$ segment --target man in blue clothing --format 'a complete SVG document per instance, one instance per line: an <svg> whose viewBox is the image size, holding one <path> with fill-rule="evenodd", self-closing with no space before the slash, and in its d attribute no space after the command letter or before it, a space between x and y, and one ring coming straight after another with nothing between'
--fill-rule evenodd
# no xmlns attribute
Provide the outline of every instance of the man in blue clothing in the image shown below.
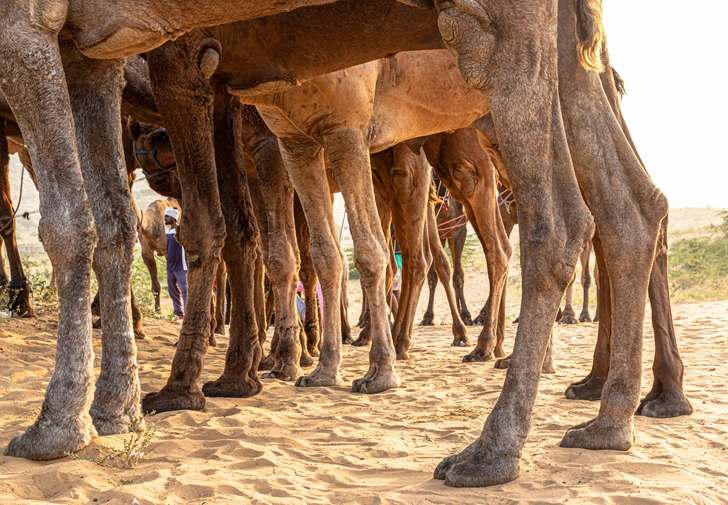
<svg viewBox="0 0 728 505"><path fill-rule="evenodd" d="M184 250L180 243L176 240L176 230L180 212L177 208L167 207L164 213L165 225L169 226L166 236L166 251L168 292L172 300L175 314L180 319L184 319L184 308L186 307L187 287L186 275L187 273L187 264Z"/></svg>

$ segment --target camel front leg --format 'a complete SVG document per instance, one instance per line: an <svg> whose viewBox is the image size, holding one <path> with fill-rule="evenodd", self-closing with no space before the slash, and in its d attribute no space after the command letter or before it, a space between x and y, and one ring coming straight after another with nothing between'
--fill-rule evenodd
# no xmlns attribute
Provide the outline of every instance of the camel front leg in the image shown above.
<svg viewBox="0 0 728 505"><path fill-rule="evenodd" d="M458 52L460 68L468 82L486 92L498 133L499 143L519 207L523 291L520 322L517 333L510 367L507 372L502 392L487 420L481 436L461 453L443 460L435 471L435 478L445 479L447 486L472 487L502 484L518 477L521 451L528 434L541 371L554 319L563 293L572 275L579 254L593 233L593 223L581 198L571 163L559 106L556 46L554 40L556 13L551 3L532 0L514 2L481 0L474 2L438 0L439 24L445 42ZM514 16L516 10L524 15Z"/></svg>
<svg viewBox="0 0 728 505"><path fill-rule="evenodd" d="M560 319L558 322L561 324L578 324L575 312L573 308L573 287L576 277L574 276L571 280L569 284L565 293L565 302L564 307L561 313L562 314Z"/></svg>
<svg viewBox="0 0 728 505"><path fill-rule="evenodd" d="M224 304L225 306L225 290L224 290L227 280L227 269L224 261L221 261L218 265L215 278L217 289L217 293L215 301L215 323L214 334L219 335L225 335Z"/></svg>
<svg viewBox="0 0 728 505"><path fill-rule="evenodd" d="M157 103L174 149L182 188L182 203L183 213L178 230L177 238L184 247L188 264L188 294L186 312L167 384L159 392L147 394L142 402L145 412L163 412L173 410L201 410L205 405L205 398L198 384L212 332L211 323L211 286L225 237L225 226L220 204L212 135L212 123L209 110L213 97L212 88L200 73L196 64L182 65L179 60L202 61L199 57L212 58L215 51L212 47L201 48L178 40L148 53L151 82ZM195 94L179 91L189 87L195 89ZM196 51L205 51L203 56Z"/></svg>
<svg viewBox="0 0 728 505"><path fill-rule="evenodd" d="M281 138L279 144L284 161L299 198L309 226L313 262L322 287L324 313L323 338L318 366L310 375L298 379L295 386L302 387L331 386L341 386L343 381L338 373L342 358L341 321L340 316L342 261L337 241L336 229L333 217L333 207L329 196L322 149L308 138Z"/></svg>
<svg viewBox="0 0 728 505"><path fill-rule="evenodd" d="M355 264L360 273L363 286L367 294L370 312L369 327L371 331L370 366L365 376L352 382L352 391L363 393L377 393L399 386L401 382L393 367L396 357L388 322L385 286L385 277L389 256L377 211L371 174L368 145L365 141L363 131L356 128L345 128L334 133L324 139L331 164L345 200L354 246Z"/></svg>
<svg viewBox="0 0 728 505"><path fill-rule="evenodd" d="M434 263L434 261L429 268L427 277L429 293L427 308L420 323L421 326L433 326L434 316L434 305L436 290L438 282L438 278Z"/></svg>
<svg viewBox="0 0 728 505"><path fill-rule="evenodd" d="M7 280L3 260L0 253L0 287L8 289L10 301L8 308L21 317L29 318L34 316L34 310L30 299L31 288L26 279L16 241L16 226L13 206L11 198L9 178L9 154L5 128L6 121L3 117L0 121L0 169L2 173L0 177L0 240L4 242L10 268L10 284Z"/></svg>
<svg viewBox="0 0 728 505"><path fill-rule="evenodd" d="M13 438L5 450L4 455L39 460L62 458L66 452L75 452L86 446L96 433L89 412L93 391L93 353L91 336L90 291L90 273L96 234L90 206L84 188L78 153L71 105L55 32L60 26L43 26L31 22L29 11L15 17L12 26L8 17L0 17L0 59L14 64L0 65L0 86L12 108L29 149L38 181L41 217L38 233L54 269L58 296L58 331L53 374L46 389L44 402L36 420L24 433Z"/></svg>
<svg viewBox="0 0 728 505"><path fill-rule="evenodd" d="M463 266L463 254L467 236L467 227L463 226L453 231L452 236L448 239L448 243L451 253L453 261L453 286L457 303L458 310L463 323L467 326L473 326L474 324L470 313L468 309L464 293L464 282L465 274Z"/></svg>

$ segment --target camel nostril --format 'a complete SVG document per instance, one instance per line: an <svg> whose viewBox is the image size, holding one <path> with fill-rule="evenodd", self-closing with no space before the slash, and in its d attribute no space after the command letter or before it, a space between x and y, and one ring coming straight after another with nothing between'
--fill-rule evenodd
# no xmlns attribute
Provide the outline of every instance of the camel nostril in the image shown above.
<svg viewBox="0 0 728 505"><path fill-rule="evenodd" d="M202 73L206 79L210 79L220 63L220 53L215 49L211 47L207 47L200 53L198 65Z"/></svg>

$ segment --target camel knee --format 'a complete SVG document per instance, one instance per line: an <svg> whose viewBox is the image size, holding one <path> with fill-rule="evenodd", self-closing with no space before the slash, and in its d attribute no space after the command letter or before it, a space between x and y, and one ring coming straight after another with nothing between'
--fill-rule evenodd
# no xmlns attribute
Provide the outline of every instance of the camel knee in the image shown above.
<svg viewBox="0 0 728 505"><path fill-rule="evenodd" d="M319 247L312 250L312 254L317 275L321 284L321 288L323 292L334 289L340 289L342 281L342 259L338 248L332 246L330 247Z"/></svg>
<svg viewBox="0 0 728 505"><path fill-rule="evenodd" d="M381 280L389 262L389 258L385 251L378 247L370 248L365 252L355 250L354 257L355 266L359 272L363 283L366 287L370 287Z"/></svg>
<svg viewBox="0 0 728 505"><path fill-rule="evenodd" d="M277 247L272 249L268 259L268 267L273 277L277 281L288 281L293 279L299 269L299 261L297 256L291 247Z"/></svg>
<svg viewBox="0 0 728 505"><path fill-rule="evenodd" d="M73 213L78 218L67 221L57 218L61 213L41 217L38 228L39 237L54 268L65 266L71 263L74 257L79 258L87 258L91 260L97 240L96 228L87 204L85 208Z"/></svg>

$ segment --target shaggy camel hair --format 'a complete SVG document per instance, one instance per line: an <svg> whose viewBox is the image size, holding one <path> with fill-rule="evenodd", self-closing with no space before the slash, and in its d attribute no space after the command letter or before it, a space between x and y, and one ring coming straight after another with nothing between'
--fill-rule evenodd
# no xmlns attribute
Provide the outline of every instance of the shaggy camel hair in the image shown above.
<svg viewBox="0 0 728 505"><path fill-rule="evenodd" d="M434 208L437 224L439 240L443 247L447 244L450 250L453 265L452 270L452 284L458 312L461 319L466 326L473 326L474 322L468 309L464 294L464 270L462 265L463 251L467 236L467 217L461 203L453 197L433 172L433 183L435 187L435 196L437 200ZM420 323L423 326L433 326L435 293L438 282L438 277L433 263L429 270L427 277L429 292L428 306ZM446 291L448 286L444 284Z"/></svg>
<svg viewBox="0 0 728 505"><path fill-rule="evenodd" d="M458 65L468 83L486 93L511 183L519 201L524 293L512 367L508 370L503 391L478 441L459 455L446 459L435 472L451 486L479 486L499 484L518 477L520 452L526 438L553 317L585 242L592 236L594 224L581 194L586 198L605 237L605 261L615 302L610 351L613 358L599 417L589 425L567 433L565 445L589 448L626 448L631 444L632 416L638 402L644 300L660 222L667 212L667 202L645 175L608 105L595 75L579 65L597 67L602 40L600 10L595 0L564 1L557 12L580 18L579 42L574 21L558 30L570 47L557 66L557 13L552 2L500 0L436 0L438 24L446 44L458 55ZM50 0L39 6L30 0L11 0L0 5L0 56L18 64L1 67L0 83L24 133L39 177L42 205L55 210L44 214L40 232L59 277L59 331L56 368L38 421L8 446L5 454L45 460L85 446L93 432L88 406L91 400L92 362L88 300L69 304L88 290L95 231L100 244L92 261L117 282L102 280L102 305L115 315L104 319L105 340L115 343L105 349L92 414L101 433L126 431L129 424L140 421L134 344L129 321L129 280L134 224L130 193L124 183L118 118L122 63L117 58L152 48L190 28L261 15L316 2L302 0L290 2L223 0L201 3L179 0L160 3L136 0L120 8L108 1ZM223 226L212 164L203 180L182 169L182 179L191 183L209 181L209 187L197 189L206 196L211 188L214 217L202 213L194 224L213 231L212 254L198 258L202 264L213 263L222 244ZM179 406L201 408L194 382L201 368L192 364L186 373L171 380L162 396L186 398ZM197 325L195 335L182 336L179 350L202 358L206 347L205 328ZM557 83L576 76L580 95L589 97L577 106ZM569 136L589 146L571 160L565 125L576 131ZM94 178L103 169L117 173L118 184L94 184ZM69 28L76 46L56 42L60 30ZM107 209L128 209L124 219L103 219ZM74 227L53 226L54 216L71 216ZM210 58L195 60L205 71L209 76ZM209 126L210 122L193 115L193 125ZM583 159L590 160L599 170L587 171ZM393 362L393 352L381 357L382 364ZM98 91L80 99L79 89ZM374 310L383 296L370 296ZM98 63L81 55L110 58ZM201 95L197 101L210 103L211 95ZM428 0L407 0L428 7ZM381 238L377 256L385 256ZM604 155L592 161L589 152ZM106 255L116 259L111 269ZM92 149L99 140L105 149ZM389 365L383 372L393 378ZM83 180L91 190L85 195Z"/></svg>

